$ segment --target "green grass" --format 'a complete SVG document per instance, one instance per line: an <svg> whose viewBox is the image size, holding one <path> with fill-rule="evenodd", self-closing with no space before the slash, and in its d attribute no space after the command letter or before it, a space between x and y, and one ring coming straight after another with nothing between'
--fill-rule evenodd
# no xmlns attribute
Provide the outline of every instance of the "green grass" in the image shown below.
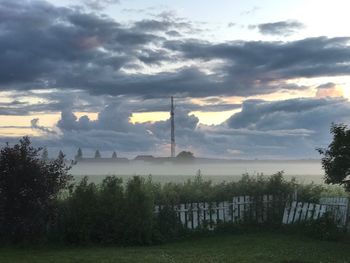
<svg viewBox="0 0 350 263"><path fill-rule="evenodd" d="M171 243L165 245L146 247L97 247L75 248L53 248L21 249L7 248L0 249L0 263L32 262L45 263L55 262L59 263L74 262L119 262L140 262L144 263L151 262L179 262L183 263L190 262L264 262L335 262L350 262L350 242L334 242L318 241L293 235L270 233L258 233L254 234L209 237L205 238L196 238L188 240Z"/></svg>

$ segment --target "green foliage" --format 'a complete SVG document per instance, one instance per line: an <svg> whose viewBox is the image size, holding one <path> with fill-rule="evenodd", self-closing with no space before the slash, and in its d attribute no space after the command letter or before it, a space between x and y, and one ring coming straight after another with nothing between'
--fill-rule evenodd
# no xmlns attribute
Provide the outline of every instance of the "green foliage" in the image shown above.
<svg viewBox="0 0 350 263"><path fill-rule="evenodd" d="M152 243L152 232L154 225L153 221L154 217L154 199L152 194L146 186L144 180L140 177L135 176L132 180L129 180L126 187L125 196L125 220L124 239L127 243L136 244L148 244Z"/></svg>
<svg viewBox="0 0 350 263"><path fill-rule="evenodd" d="M323 169L325 170L325 182L328 184L337 184L344 185L347 190L350 191L350 182L349 178L347 178L350 174L350 131L346 125L342 124L332 124L331 129L331 134L333 134L333 139L327 149L318 149L319 153L323 155L322 162Z"/></svg>
<svg viewBox="0 0 350 263"><path fill-rule="evenodd" d="M334 241L344 239L345 235L344 229L338 227L329 213L325 213L323 216L316 220L309 220L288 226L286 227L294 233L298 233L315 239L320 240Z"/></svg>
<svg viewBox="0 0 350 263"><path fill-rule="evenodd" d="M162 240L163 241L175 239L183 236L186 234L186 230L182 224L177 214L174 210L173 206L169 204L168 204L164 206L163 206L161 210L159 212L156 219L157 230L159 231L160 236Z"/></svg>
<svg viewBox="0 0 350 263"><path fill-rule="evenodd" d="M151 244L153 241L154 219L154 201L152 193L143 179L139 177L135 177L127 182L126 186L124 187L121 179L114 177L106 177L100 185L96 185L93 183L89 183L86 176L71 192L69 196L66 200L62 200L62 214L61 221L58 225L60 229L56 230L63 233L62 239L67 242L76 244L99 243L132 244Z"/></svg>
<svg viewBox="0 0 350 263"><path fill-rule="evenodd" d="M67 187L71 177L68 173L69 168L64 164L64 156L52 161L42 160L40 154L42 149L33 147L28 137L24 137L20 142L12 147L6 145L0 152L0 238L8 242L14 242L33 241L44 237L52 222L54 221L57 214L56 207L56 200L61 190Z"/></svg>
<svg viewBox="0 0 350 263"><path fill-rule="evenodd" d="M240 180L233 182L224 182L217 184L213 184L211 180L204 180L201 174L199 174L192 180L188 180L183 183L165 183L162 187L158 187L156 195L158 198L155 200L160 203L173 203L198 202L205 202L230 200L235 196L246 195L257 196L266 194L279 195L285 195L293 193L296 183L294 180L290 181L286 181L283 177L283 172L279 172L271 176L265 176L261 175L255 176L250 176L247 174L243 175Z"/></svg>

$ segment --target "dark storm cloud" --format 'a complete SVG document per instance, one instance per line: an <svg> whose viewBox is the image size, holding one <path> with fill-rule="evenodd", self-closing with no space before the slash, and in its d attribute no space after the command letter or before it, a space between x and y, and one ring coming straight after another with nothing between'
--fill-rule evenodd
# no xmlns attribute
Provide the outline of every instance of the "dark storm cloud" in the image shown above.
<svg viewBox="0 0 350 263"><path fill-rule="evenodd" d="M304 25L297 21L289 20L287 21L282 21L270 23L265 23L257 25L250 26L250 28L258 28L258 29L261 34L268 35L289 36L304 28Z"/></svg>
<svg viewBox="0 0 350 263"><path fill-rule="evenodd" d="M326 98L322 99L295 99L273 102L269 102L257 100L250 100L243 103L242 111L232 116L227 122L228 127L235 129L246 129L262 131L288 130L307 130L315 133L314 138L318 138L320 143L325 144L323 140L328 133L329 128L332 122L341 122L348 123L350 122L350 118L347 113L350 109L350 105L349 100L337 98Z"/></svg>
<svg viewBox="0 0 350 263"><path fill-rule="evenodd" d="M123 95L142 96L146 98L160 98L172 95L198 97L229 95L244 96L269 93L279 90L298 90L308 88L292 84L286 84L286 79L302 77L317 77L346 75L350 73L350 49L348 45L349 38L312 38L289 42L236 41L217 44L191 39L184 39L176 41L167 41L168 32L188 33L194 30L190 22L177 18L171 13L165 13L151 19L138 21L126 26L108 17L84 12L78 9L56 7L43 1L0 0L0 90L58 89L63 90L80 89L94 95ZM141 74L143 66L165 68L152 74ZM165 70L166 66L180 62L188 65L176 70ZM138 70L135 74L126 73L125 70ZM220 59L223 63L215 64Z"/></svg>
<svg viewBox="0 0 350 263"><path fill-rule="evenodd" d="M220 154L229 154L231 148L236 152L240 152L242 157L246 156L249 158L282 158L318 158L316 147L324 147L328 145L331 139L329 129L332 122L350 124L350 118L348 113L350 109L350 103L348 100L336 98L328 98L326 99L293 99L289 100L272 102L260 100L251 100L244 102L242 111L233 115L226 123L216 127L204 127L204 139L200 146L203 151ZM203 149L205 145L210 145L210 149Z"/></svg>
<svg viewBox="0 0 350 263"><path fill-rule="evenodd" d="M198 155L207 155L214 156L218 154L226 156L235 155L239 152L242 158L251 158L255 157L276 158L283 156L287 158L317 158L317 153L314 148L326 146L330 140L329 127L332 122L342 122L350 124L350 118L348 114L350 107L349 101L337 98L328 98L324 99L295 99L273 102L258 100L249 100L244 102L242 111L233 115L226 123L218 126L208 126L200 124L197 117L189 115L189 111L177 107L175 116L176 132L176 138L178 149L192 149ZM123 138L127 138L127 134L133 134L128 140L126 151L133 149L137 152L144 144L149 147L167 145L170 137L170 120L160 121L154 123L132 124L127 122L130 115L125 109L125 105L110 105L101 112L98 121L91 121L83 117L78 119L70 113L67 117L62 115L61 123L65 121L65 126L59 125L65 135L80 132L83 136L117 132ZM97 148L98 144L91 144L92 148ZM123 147L117 150L124 151Z"/></svg>
<svg viewBox="0 0 350 263"><path fill-rule="evenodd" d="M91 14L82 13L79 11L67 8L57 8L45 2L34 1L28 2L2 0L0 4L1 15L0 56L2 62L0 68L0 82L4 88L16 83L16 87L28 89L36 87L42 88L55 86L65 74L79 73L79 68L83 71L117 71L126 63L134 59L135 55L142 46L153 42L157 42L160 38L154 35L137 32L123 28L116 22L107 18ZM63 88L73 88L74 83L64 83Z"/></svg>
<svg viewBox="0 0 350 263"><path fill-rule="evenodd" d="M207 126L199 123L198 118L189 114L190 110L177 106L175 116L177 149L191 149L198 156L228 156L243 158L302 158L318 158L315 148L326 146L330 140L329 128L332 122L350 124L350 102L344 99L336 98L310 99L305 98L271 102L260 100L248 100L243 103L242 111L233 115L227 122L217 126ZM52 130L45 131L46 127L41 127L38 119L32 120L32 128L47 134L39 138L35 138L37 145L45 145L53 149L61 148L76 151L75 147L81 147L89 151L97 149L104 151L115 151L133 154L143 152L156 152L160 154L159 149L167 149L170 136L170 124L169 120L151 123L133 124L129 122L133 107L138 104L137 100L133 104L126 100L121 100L117 103L111 104L102 109L97 120L91 120L86 116L77 118L70 109L64 110L56 127L61 130L55 134ZM151 102L160 104L161 100L153 99L145 102L145 108L151 107ZM220 104L220 98L213 99L207 101ZM14 140L7 138L0 138L1 142ZM176 105L182 104L178 101Z"/></svg>
<svg viewBox="0 0 350 263"><path fill-rule="evenodd" d="M237 41L223 44L213 44L208 42L192 40L192 41L181 40L175 41L169 41L165 44L168 48L178 52L185 58L190 59L197 59L201 61L209 61L215 59L220 59L226 62L216 69L217 74L222 76L215 86L219 92L230 92L237 95L261 94L283 89L302 89L307 87L289 86L284 84L287 79L304 77L306 78L326 76L333 76L348 75L350 72L349 59L350 61L350 49L348 45L350 38L346 37L339 38L335 38L317 37L319 38L311 38L290 42Z"/></svg>

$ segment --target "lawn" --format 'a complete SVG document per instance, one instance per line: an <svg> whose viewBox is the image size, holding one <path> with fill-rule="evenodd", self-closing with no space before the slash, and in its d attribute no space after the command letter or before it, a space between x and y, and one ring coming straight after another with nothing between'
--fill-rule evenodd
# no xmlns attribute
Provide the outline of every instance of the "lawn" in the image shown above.
<svg viewBox="0 0 350 263"><path fill-rule="evenodd" d="M118 247L97 247L75 248L61 248L13 249L0 249L0 263L34 262L43 263L55 262L59 263L74 262L126 262L130 263L135 262L140 262L144 263L151 262L194 262L198 263L203 262L295 262L350 262L350 242L334 242L318 241L293 235L289 235L272 233L259 233L257 234L251 234L198 238L171 243L165 245L146 247L130 247L126 248Z"/></svg>

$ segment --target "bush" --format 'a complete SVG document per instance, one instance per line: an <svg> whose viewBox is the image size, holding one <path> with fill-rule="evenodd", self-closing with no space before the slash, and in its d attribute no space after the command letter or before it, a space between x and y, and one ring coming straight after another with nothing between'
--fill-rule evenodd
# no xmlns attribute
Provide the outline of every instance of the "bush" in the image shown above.
<svg viewBox="0 0 350 263"><path fill-rule="evenodd" d="M89 183L86 176L70 193L69 197L61 202L61 222L57 222L57 228L53 236L61 231L63 235L61 239L69 243L79 244L98 243L129 244L152 244L154 237L155 225L154 216L154 201L152 193L143 179L139 177L135 177L127 182L126 186L124 187L121 179L114 177L106 177L100 186L93 183Z"/></svg>
<svg viewBox="0 0 350 263"><path fill-rule="evenodd" d="M125 196L124 218L125 222L124 227L124 241L128 244L150 244L152 243L154 224L154 199L152 193L146 186L144 180L140 177L135 176L132 180L129 180L126 187Z"/></svg>
<svg viewBox="0 0 350 263"><path fill-rule="evenodd" d="M321 218L314 220L312 219L305 221L289 225L285 225L284 228L287 233L297 234L319 240L336 241L342 239L345 235L344 229L338 227L329 213L325 213Z"/></svg>
<svg viewBox="0 0 350 263"><path fill-rule="evenodd" d="M161 237L161 241L163 241L175 239L183 236L186 234L186 230L182 224L177 214L174 210L173 206L169 205L165 205L159 212L157 216L157 229L159 232L159 236Z"/></svg>
<svg viewBox="0 0 350 263"><path fill-rule="evenodd" d="M40 155L41 149L33 147L28 137L24 137L19 143L11 147L7 144L0 152L0 239L4 242L13 242L17 243L27 241L33 242L46 238L47 232L57 217L56 201L59 194L63 189L67 187L71 177L68 173L69 168L65 164L63 154L57 159L50 161L42 160Z"/></svg>
<svg viewBox="0 0 350 263"><path fill-rule="evenodd" d="M327 213L325 215L320 218L316 220L310 220L303 223L302 228L304 232L304 234L310 237L321 240L325 240L332 241L341 239L344 233L342 229L338 227L331 216Z"/></svg>

